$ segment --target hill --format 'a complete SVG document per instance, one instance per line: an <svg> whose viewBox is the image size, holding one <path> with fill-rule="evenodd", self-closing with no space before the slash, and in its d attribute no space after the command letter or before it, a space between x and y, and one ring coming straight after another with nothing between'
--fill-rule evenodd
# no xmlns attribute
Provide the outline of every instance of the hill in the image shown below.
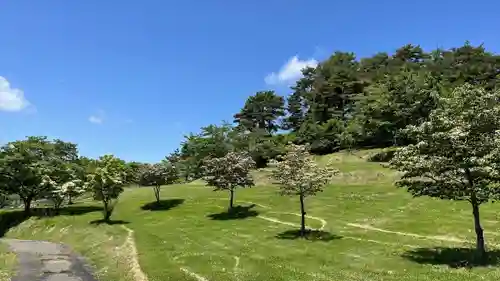
<svg viewBox="0 0 500 281"><path fill-rule="evenodd" d="M86 201L67 208L59 216L47 217L40 215L25 221L16 220L15 211L2 214L2 230L6 237L26 239L40 239L67 243L90 260L101 280L141 280L141 269L150 281L177 280L371 280L492 280L500 278L500 270L496 264L500 255L500 229L497 223L498 206L486 205L481 209L487 242L492 257L490 265L479 267L472 260L471 242L475 239L469 205L464 203L412 197L403 190L396 189L392 183L397 175L380 164L367 161L367 156L374 151L360 151L355 153L342 152L317 158L321 162L332 161L344 173L322 193L306 200L307 225L317 230L308 240L298 239L295 232L299 223L299 203L297 198L280 196L267 178L268 170L255 171L258 187L236 191L236 203L240 206L238 215L232 217L226 213L228 194L211 191L200 182L183 185L165 186L162 191L162 205L151 204L154 198L151 188L129 188L122 196L113 217L115 221L110 225L90 223L102 218L97 204ZM136 266L132 238L135 242L140 269ZM0 254L0 263L6 259Z"/></svg>

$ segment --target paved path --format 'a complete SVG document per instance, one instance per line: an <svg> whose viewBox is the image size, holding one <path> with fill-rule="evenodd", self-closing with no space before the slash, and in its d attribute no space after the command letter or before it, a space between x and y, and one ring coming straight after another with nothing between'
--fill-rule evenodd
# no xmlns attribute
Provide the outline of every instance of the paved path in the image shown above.
<svg viewBox="0 0 500 281"><path fill-rule="evenodd" d="M66 246L62 244L40 241L8 239L2 239L18 257L18 274L12 278L11 281L98 281L92 276L90 268L86 264L82 257L75 254Z"/></svg>

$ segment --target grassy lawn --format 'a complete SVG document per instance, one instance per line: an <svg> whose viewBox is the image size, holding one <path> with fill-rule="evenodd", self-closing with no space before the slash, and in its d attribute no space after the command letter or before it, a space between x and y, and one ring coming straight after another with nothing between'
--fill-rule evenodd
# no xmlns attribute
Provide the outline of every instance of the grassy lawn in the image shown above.
<svg viewBox="0 0 500 281"><path fill-rule="evenodd" d="M318 161L334 161L344 174L322 193L306 200L307 225L318 230L309 240L297 239L294 232L300 222L298 198L280 196L266 178L266 170L257 172L258 180L263 184L251 189L241 189L236 192L236 203L241 206L237 217L231 217L225 213L228 203L228 194L216 192L200 184L175 185L162 188L162 205L150 204L154 198L151 188L130 188L122 195L113 218L122 222L112 225L94 225L89 222L100 218L101 213L93 208L75 215L65 214L51 218L33 218L10 229L6 236L29 239L42 239L65 242L87 257L96 268L102 280L133 280L129 253L123 247L127 233L123 226L133 229L141 267L151 281L180 280L263 280L466 280L495 280L500 278L500 268L497 262L500 258L500 229L497 218L500 205L489 204L482 207L482 219L492 260L487 266L477 266L470 260L472 243L475 239L471 210L466 203L435 200L426 198L413 198L403 190L396 189L392 184L396 175L379 164L366 162L366 152L340 153L318 159ZM79 208L91 208L90 204Z"/></svg>

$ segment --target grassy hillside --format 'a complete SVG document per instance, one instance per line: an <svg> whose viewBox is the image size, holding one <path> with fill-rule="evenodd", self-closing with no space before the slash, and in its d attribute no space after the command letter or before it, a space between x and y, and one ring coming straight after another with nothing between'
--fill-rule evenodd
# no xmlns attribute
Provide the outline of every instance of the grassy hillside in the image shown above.
<svg viewBox="0 0 500 281"><path fill-rule="evenodd" d="M228 194L216 192L200 184L177 185L162 188L162 206L150 205L154 198L150 188L129 188L121 198L113 218L118 221L113 225L97 225L88 223L99 218L101 213L88 204L77 208L85 210L76 215L65 214L52 218L33 218L10 229L5 236L9 237L62 241L71 245L94 264L103 280L133 280L133 266L129 251L124 247L127 233L123 226L133 229L141 267L151 281L176 280L392 280L492 280L500 278L500 269L496 263L500 254L500 228L497 222L497 215L500 205L486 205L481 209L487 242L493 258L489 266L478 267L470 261L470 249L475 238L470 207L462 202L452 202L421 198L414 199L403 190L396 189L392 184L397 175L379 164L366 162L367 151L352 154L346 152L320 157L319 162L334 161L343 174L322 193L307 199L308 226L319 230L308 240L297 239L294 232L300 222L298 198L280 196L266 178L267 170L257 171L255 175L261 185L254 188L236 191L236 203L241 206L238 218L226 215Z"/></svg>

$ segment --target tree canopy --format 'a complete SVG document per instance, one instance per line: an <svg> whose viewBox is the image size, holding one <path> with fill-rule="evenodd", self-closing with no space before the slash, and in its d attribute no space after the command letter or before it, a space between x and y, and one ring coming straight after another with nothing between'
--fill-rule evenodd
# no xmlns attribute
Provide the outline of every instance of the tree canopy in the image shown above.
<svg viewBox="0 0 500 281"><path fill-rule="evenodd" d="M250 174L251 169L255 167L255 163L249 155L243 153L229 152L223 157L207 159L204 164L204 178L209 186L213 186L217 190L226 190L230 192L229 210L233 209L234 191L236 187L250 187L254 185L254 181Z"/></svg>
<svg viewBox="0 0 500 281"><path fill-rule="evenodd" d="M93 160L94 164L87 177L85 184L86 189L92 193L94 200L101 201L103 204L104 221L108 222L114 209L114 199L117 199L124 190L124 186L126 185L126 170L125 161L122 160L112 155L104 155L97 160Z"/></svg>
<svg viewBox="0 0 500 281"><path fill-rule="evenodd" d="M73 179L74 171L72 166L78 158L77 148L75 144L64 142L60 140L50 140L45 137L29 137L26 139L7 143L7 144L0 148L0 184L5 193L15 194L20 197L24 204L25 213L29 214L32 201L41 197L44 193L49 191L56 185L60 185Z"/></svg>
<svg viewBox="0 0 500 281"><path fill-rule="evenodd" d="M240 112L234 115L234 122L239 124L243 130L254 131L260 129L270 134L278 130L279 126L278 119L285 115L284 104L285 103L284 98L278 95L273 91L261 91L248 98Z"/></svg>
<svg viewBox="0 0 500 281"><path fill-rule="evenodd" d="M175 166L167 162L161 162L163 163L149 164L143 165L140 172L140 181L141 185L149 186L153 186L154 193L157 203L161 202L160 201L160 193L162 185L173 184L178 178L178 174Z"/></svg>
<svg viewBox="0 0 500 281"><path fill-rule="evenodd" d="M500 198L500 91L487 90L481 87L466 84L457 88L448 95L442 96L437 101L438 106L430 115L428 120L418 125L410 125L404 130L414 142L398 151L391 163L393 167L403 172L402 178L398 181L398 185L405 188L415 196L429 196L443 199L460 200L468 201L472 207L477 238L477 250L483 257L485 250L483 232L480 221L479 210L480 204Z"/></svg>

